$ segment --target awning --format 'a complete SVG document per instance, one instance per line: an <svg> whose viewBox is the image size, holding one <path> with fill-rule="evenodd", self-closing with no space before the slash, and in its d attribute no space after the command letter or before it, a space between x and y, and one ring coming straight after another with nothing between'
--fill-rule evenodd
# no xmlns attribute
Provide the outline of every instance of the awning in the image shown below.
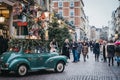
<svg viewBox="0 0 120 80"><path fill-rule="evenodd" d="M17 20L13 20L13 24L16 26L23 27L23 26L27 26L28 24L28 22L24 22L20 19L15 19Z"/></svg>
<svg viewBox="0 0 120 80"><path fill-rule="evenodd" d="M25 22L18 21L17 24L17 26L22 27L23 26L27 26L27 24L29 23Z"/></svg>

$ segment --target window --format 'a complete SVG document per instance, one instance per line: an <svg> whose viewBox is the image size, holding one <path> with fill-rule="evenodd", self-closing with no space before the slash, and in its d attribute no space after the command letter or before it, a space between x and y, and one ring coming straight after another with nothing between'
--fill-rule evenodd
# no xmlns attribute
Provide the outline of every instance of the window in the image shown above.
<svg viewBox="0 0 120 80"><path fill-rule="evenodd" d="M74 15L74 10L70 10L70 16L73 17Z"/></svg>
<svg viewBox="0 0 120 80"><path fill-rule="evenodd" d="M70 21L71 24L74 24L74 21Z"/></svg>
<svg viewBox="0 0 120 80"><path fill-rule="evenodd" d="M74 7L74 2L72 0L70 3L70 7Z"/></svg>
<svg viewBox="0 0 120 80"><path fill-rule="evenodd" d="M63 7L63 3L62 2L58 2L58 7Z"/></svg>
<svg viewBox="0 0 120 80"><path fill-rule="evenodd" d="M59 11L60 16L63 16L63 12L64 11L60 10Z"/></svg>

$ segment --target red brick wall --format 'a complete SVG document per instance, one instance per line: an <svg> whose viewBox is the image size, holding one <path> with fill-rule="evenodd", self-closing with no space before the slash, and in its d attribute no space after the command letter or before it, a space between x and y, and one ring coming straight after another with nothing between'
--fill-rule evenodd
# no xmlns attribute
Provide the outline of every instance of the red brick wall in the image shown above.
<svg viewBox="0 0 120 80"><path fill-rule="evenodd" d="M78 25L79 27L80 23L80 18L79 17L75 17L75 23L74 21L75 25Z"/></svg>
<svg viewBox="0 0 120 80"><path fill-rule="evenodd" d="M54 8L58 7L58 2L54 2L54 6L52 7L56 7Z"/></svg>
<svg viewBox="0 0 120 80"><path fill-rule="evenodd" d="M63 5L63 7L69 7L69 2L64 2Z"/></svg>
<svg viewBox="0 0 120 80"><path fill-rule="evenodd" d="M74 18L74 22L75 26L80 26L81 19L80 16L80 1L76 2L74 4L75 7L73 8L74 10L74 16L75 14ZM64 18L69 20L70 22L71 17L69 16L70 12L70 8L71 9L69 5L70 5L69 0L67 3L67 1L63 3L63 9L62 7L63 13ZM54 7L55 9L54 10L58 12L59 8L58 7L58 2L54 2ZM76 7L77 7L77 8L76 9Z"/></svg>
<svg viewBox="0 0 120 80"><path fill-rule="evenodd" d="M69 8L63 8L63 15L65 16L69 16Z"/></svg>
<svg viewBox="0 0 120 80"><path fill-rule="evenodd" d="M75 10L75 16L80 16L80 8L75 8L74 12Z"/></svg>
<svg viewBox="0 0 120 80"><path fill-rule="evenodd" d="M80 6L80 2L76 2L74 3L75 7L79 7Z"/></svg>

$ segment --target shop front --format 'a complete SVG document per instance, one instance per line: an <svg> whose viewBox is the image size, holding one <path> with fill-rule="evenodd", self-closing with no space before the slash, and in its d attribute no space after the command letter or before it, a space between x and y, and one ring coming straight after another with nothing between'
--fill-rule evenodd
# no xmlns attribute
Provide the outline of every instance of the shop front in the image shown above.
<svg viewBox="0 0 120 80"><path fill-rule="evenodd" d="M10 3L6 1L6 0L4 1L0 1L0 36L1 34L4 38L8 38L10 35L10 22L11 24L10 20L12 9L12 3L8 4ZM7 2L7 3L6 4L6 2Z"/></svg>

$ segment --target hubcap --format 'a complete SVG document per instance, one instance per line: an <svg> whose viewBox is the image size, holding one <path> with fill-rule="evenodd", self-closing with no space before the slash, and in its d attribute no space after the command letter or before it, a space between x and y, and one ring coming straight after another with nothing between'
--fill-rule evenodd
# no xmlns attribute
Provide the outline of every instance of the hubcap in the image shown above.
<svg viewBox="0 0 120 80"><path fill-rule="evenodd" d="M57 66L57 70L60 72L63 70L64 66L62 63L59 63Z"/></svg>
<svg viewBox="0 0 120 80"><path fill-rule="evenodd" d="M26 66L22 65L23 66L20 66L18 71L20 75L25 75L27 71L27 70Z"/></svg>

